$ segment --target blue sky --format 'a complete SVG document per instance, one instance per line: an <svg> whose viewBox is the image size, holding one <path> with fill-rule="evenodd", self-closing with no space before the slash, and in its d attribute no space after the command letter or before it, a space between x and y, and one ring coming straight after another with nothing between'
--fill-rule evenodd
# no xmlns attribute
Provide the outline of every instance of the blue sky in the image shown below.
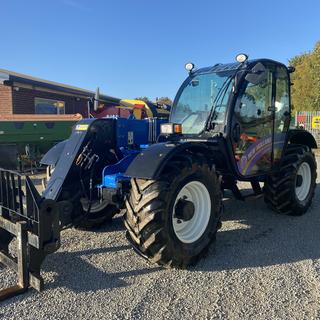
<svg viewBox="0 0 320 320"><path fill-rule="evenodd" d="M232 62L238 52L247 52L251 58L266 57L285 62L295 55L312 49L316 41L320 40L320 1L315 0L293 1L286 0L270 1L198 0L194 1L164 0L119 0L115 1L101 0L9 0L0 0L1 39L0 44L0 68L7 69L92 90L99 86L103 93L122 98L133 98L137 96L147 96L153 99L158 96L168 96L173 98L186 73L184 69L185 62L192 61L198 66L206 66L221 62Z"/></svg>

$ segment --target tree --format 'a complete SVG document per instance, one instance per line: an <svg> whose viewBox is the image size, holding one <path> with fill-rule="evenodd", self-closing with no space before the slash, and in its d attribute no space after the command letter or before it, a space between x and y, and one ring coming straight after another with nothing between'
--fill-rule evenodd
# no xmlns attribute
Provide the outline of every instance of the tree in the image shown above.
<svg viewBox="0 0 320 320"><path fill-rule="evenodd" d="M320 110L320 42L319 40L311 52L304 53L300 55L294 57L290 60L290 64L294 66L296 70L292 75L292 81L294 84L292 87L292 103L294 110L298 111L302 110L307 111L313 111Z"/></svg>
<svg viewBox="0 0 320 320"><path fill-rule="evenodd" d="M150 99L148 97L144 96L145 97L138 97L134 99L137 100L141 100L147 103L152 103Z"/></svg>
<svg viewBox="0 0 320 320"><path fill-rule="evenodd" d="M158 104L172 105L172 100L168 97L159 97L161 98L157 98L156 101Z"/></svg>

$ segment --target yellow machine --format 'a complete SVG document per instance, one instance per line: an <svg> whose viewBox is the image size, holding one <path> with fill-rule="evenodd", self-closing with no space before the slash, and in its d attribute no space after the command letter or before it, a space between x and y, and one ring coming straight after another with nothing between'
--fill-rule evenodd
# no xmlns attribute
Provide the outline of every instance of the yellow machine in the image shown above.
<svg viewBox="0 0 320 320"><path fill-rule="evenodd" d="M124 105L126 105L125 108L132 111L136 119L142 119L147 117L149 118L153 117L164 118L168 118L170 113L170 106L161 106L156 104L150 103L146 103L146 102L142 100L130 99L124 99L120 101L122 101L122 105L121 106L117 106L117 108L124 108L123 104Z"/></svg>

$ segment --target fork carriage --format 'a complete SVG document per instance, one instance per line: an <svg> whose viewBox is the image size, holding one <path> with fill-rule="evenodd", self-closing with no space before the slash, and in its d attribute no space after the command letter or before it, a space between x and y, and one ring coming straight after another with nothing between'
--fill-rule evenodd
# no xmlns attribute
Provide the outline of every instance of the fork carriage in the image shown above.
<svg viewBox="0 0 320 320"><path fill-rule="evenodd" d="M16 172L0 169L0 263L16 271L17 275L17 284L11 287L0 290L0 301L24 292L31 286L38 291L43 290L43 280L40 274L41 265L46 255L54 252L60 247L60 231L58 213L58 206L55 201L47 199L41 197L28 176L24 176ZM13 248L9 248L10 243L14 241L16 238L15 254L12 254Z"/></svg>

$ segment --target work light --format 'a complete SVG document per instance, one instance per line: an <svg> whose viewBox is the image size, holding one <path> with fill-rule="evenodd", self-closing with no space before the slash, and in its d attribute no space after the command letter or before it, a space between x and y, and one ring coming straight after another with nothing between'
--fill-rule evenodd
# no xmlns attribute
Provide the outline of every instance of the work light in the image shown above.
<svg viewBox="0 0 320 320"><path fill-rule="evenodd" d="M190 62L186 64L185 63L185 68L189 73L193 71L192 70L194 69L194 64Z"/></svg>
<svg viewBox="0 0 320 320"><path fill-rule="evenodd" d="M241 63L245 62L248 58L248 55L244 54L245 53L241 53L236 56L236 61L240 63Z"/></svg>
<svg viewBox="0 0 320 320"><path fill-rule="evenodd" d="M167 123L165 124L161 124L161 134L169 135L172 134L181 134L182 132L182 125L180 124L171 123Z"/></svg>

